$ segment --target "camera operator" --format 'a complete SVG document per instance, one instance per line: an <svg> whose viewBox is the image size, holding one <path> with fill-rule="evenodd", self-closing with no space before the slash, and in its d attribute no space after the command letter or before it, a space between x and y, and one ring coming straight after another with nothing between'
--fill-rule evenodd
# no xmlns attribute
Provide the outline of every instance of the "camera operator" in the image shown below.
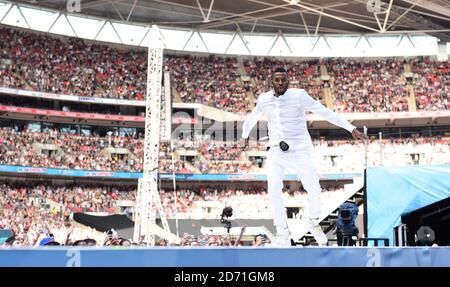
<svg viewBox="0 0 450 287"><path fill-rule="evenodd" d="M339 208L338 218L337 219L335 229L333 232L337 236L337 240L338 246L354 246L356 242L353 238L358 236L359 231L355 223L356 218L358 214L358 207L356 204L349 202L344 202Z"/></svg>

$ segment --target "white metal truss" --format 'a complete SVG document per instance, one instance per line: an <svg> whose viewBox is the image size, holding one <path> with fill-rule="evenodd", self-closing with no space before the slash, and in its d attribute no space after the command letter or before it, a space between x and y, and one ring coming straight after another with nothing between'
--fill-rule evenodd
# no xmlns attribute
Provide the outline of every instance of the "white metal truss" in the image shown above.
<svg viewBox="0 0 450 287"><path fill-rule="evenodd" d="M292 30L305 31L302 27L295 24L283 21L271 19L272 18L281 16L285 16L302 12L313 14L305 9L299 9L291 7L292 3L287 3L282 5L270 3L258 0L248 0L249 2L253 2L257 4L269 6L265 8L219 18L211 20L209 24L204 24L200 25L200 28L207 29L215 28L226 25L230 23L237 24L250 21L254 24L257 20L258 26L268 26L275 28L283 29L288 28ZM341 3L341 1L337 1L336 3L330 3L325 6L327 8L338 7L348 5L345 3ZM323 32L345 32L345 31L332 28L323 27ZM275 10L276 9L281 9L286 10L283 12L274 13L270 10ZM262 15L261 12L268 12ZM257 14L259 16L253 16L253 14Z"/></svg>
<svg viewBox="0 0 450 287"><path fill-rule="evenodd" d="M385 32L386 30L387 21L388 21L392 6L393 0L390 0L388 8L386 12L385 18L383 26L382 32Z"/></svg>
<svg viewBox="0 0 450 287"><path fill-rule="evenodd" d="M171 139L171 130L172 116L172 112L171 89L171 85L170 72L165 70L164 75L164 91L163 95L164 101L162 108L162 113L166 116L162 117L162 118L164 122L162 123L161 128L162 135L160 139L168 141Z"/></svg>
<svg viewBox="0 0 450 287"><path fill-rule="evenodd" d="M426 9L431 10L436 13L441 14L449 18L450 18L450 7L447 3L443 5L440 5L436 3L438 1L433 1L427 0L429 1L424 1L420 3L418 3L418 7L419 6ZM414 4L416 0L403 0L401 1L406 2L410 4Z"/></svg>
<svg viewBox="0 0 450 287"><path fill-rule="evenodd" d="M227 48L225 50L225 54L227 53L229 49L237 35L237 33L234 33L234 34L229 43L228 44Z"/></svg>
<svg viewBox="0 0 450 287"><path fill-rule="evenodd" d="M324 12L318 9L305 5L301 3L296 3L294 5L312 12L317 13L315 14L326 16L343 22L360 27L371 31L378 32L378 30L368 26L352 21L345 19L346 18L336 16L329 13ZM285 2L290 2L290 0L282 0Z"/></svg>
<svg viewBox="0 0 450 287"><path fill-rule="evenodd" d="M153 24L163 25L192 24L192 28L201 30L220 27L226 25L241 23L255 30L252 24L257 23L259 27L269 27L282 30L301 31L308 33L302 26L295 23L280 19L281 16L299 13L314 15L319 15L318 11L323 8L322 12L330 16L336 15L334 19L340 21L363 28L367 27L372 28L380 32L392 26L393 17L389 16L392 12L389 7L401 9L408 9L401 6L401 2L408 3L423 9L409 11L446 20L450 14L450 10L447 0L434 0L420 1L416 4L418 0L384 1L384 10L381 14L385 14L385 18L380 21L371 16L353 12L346 8L359 2L363 6L367 6L367 0L357 0L345 1L335 0L321 4L314 1L302 1L284 0L285 4L266 0L242 0L243 12L233 13L223 8L214 7L214 0L199 0L188 2L176 0L151 0L147 1L127 0L94 0L82 5L83 10L98 9L104 6L111 13L128 22L133 18L137 11L148 13L152 12L167 13L184 18L179 21L153 22ZM320 33L339 33L338 29L329 27L326 23L320 27ZM245 9L247 6L245 2L251 2L259 5L257 9ZM395 23L399 31L409 27L403 23ZM35 6L43 7L48 5L34 1ZM340 28L341 33L350 32ZM377 28L372 26L381 23ZM425 8L430 13L424 12ZM62 7L58 10L64 11ZM383 23L387 20L386 26Z"/></svg>
<svg viewBox="0 0 450 287"><path fill-rule="evenodd" d="M269 55L271 53L273 48L277 42L280 37L280 34L278 34L273 41L272 46L271 44L269 51L268 50Z"/></svg>
<svg viewBox="0 0 450 287"><path fill-rule="evenodd" d="M422 55L429 55L437 53L433 50L430 54L430 46L425 48L414 37L423 37L424 33L443 34L450 31L444 27L430 26L418 23L411 13L414 7L419 5L423 0L414 0L412 6L401 9L392 4L385 32L381 32L387 15L379 14L387 14L388 8L386 3L383 11L377 15L380 19L376 22L374 17L361 16L357 23L362 23L362 19L372 19L377 32L341 34L327 34L330 28L324 27L325 11L344 13L357 18L356 14L337 9L344 2L333 1L322 7L309 2L298 2L311 8L306 9L294 6L290 3L278 6L290 13L294 11L301 17L296 25L303 33L299 34L243 32L239 24L241 17L254 15L253 13L237 14L238 18L233 24L237 27L237 31L224 31L204 30L196 28L187 28L161 27L161 33L164 43L164 48L169 50L206 52L224 54L233 54L267 56L290 56L305 57L318 56L322 57L339 56L334 53L335 47L331 49L325 46L331 45L333 37L348 37L350 46L354 46L351 38L363 37L371 43L369 50L357 47L351 52L350 56L390 56L382 52L377 52L376 49L387 48L383 45L377 45L377 36L381 34L391 37L399 37L408 34L413 41L409 41L411 47L418 50L409 54ZM148 34L150 26L84 15L79 13L70 13L16 3L10 1L0 0L0 22L10 25L14 25L46 32L83 37L88 39L129 45L146 46L151 42ZM208 1L209 9L205 6L203 11L206 19L210 13L210 23L201 22L197 27L205 25L217 24L218 19L213 18L215 11L211 11L213 2ZM110 2L114 2L117 7L123 8L124 1L112 1L95 1L85 4L83 8L103 5ZM291 40L295 37L304 38L310 36L312 44L305 46L294 45ZM270 16L265 14L260 17L251 18L252 31ZM254 3L267 6L267 8L256 10L269 12L275 4L259 0L247 0ZM398 26L400 22L418 30L411 30L394 31L390 29ZM41 11L47 15L52 15L37 21L33 17L32 10ZM132 9L136 10L141 9L140 1L129 1L131 11L126 15L128 20ZM307 14L318 16L314 22L307 22L303 16ZM258 39L261 35L261 39L272 37L264 44ZM156 3L168 4L168 0L155 0ZM392 56L397 56L396 45L394 44ZM287 49L269 49L272 45L276 47L281 46ZM27 8L27 14L22 13L22 8ZM268 45L266 49L261 49L261 45ZM323 41L318 41L319 35L323 37ZM359 3L366 0L354 0ZM311 9L316 10L320 13L314 13Z"/></svg>
<svg viewBox="0 0 450 287"><path fill-rule="evenodd" d="M314 37L317 37L317 33L318 34L321 21L322 17L322 14L320 14L318 20L316 28L314 35ZM321 9L320 11L322 11Z"/></svg>
<svg viewBox="0 0 450 287"><path fill-rule="evenodd" d="M299 12L299 14L301 18L303 24L305 28L305 30L308 36L310 36L309 28L308 27L305 20L302 12Z"/></svg>
<svg viewBox="0 0 450 287"><path fill-rule="evenodd" d="M138 0L134 0L134 2L132 8L131 8L127 17L126 22L129 22L129 20L134 11L134 10L136 6L136 4Z"/></svg>
<svg viewBox="0 0 450 287"><path fill-rule="evenodd" d="M201 5L199 1L200 0L196 0L196 2L203 18L203 22L208 24L214 2L216 0L211 0L208 11L206 15L205 14Z"/></svg>
<svg viewBox="0 0 450 287"><path fill-rule="evenodd" d="M148 244L154 244L155 239L155 235L167 237L163 234L170 234L169 226L163 208L159 194L158 183L158 163L161 116L161 88L163 47L158 28L157 26L152 26L150 33L150 43L148 53L147 90L146 101L145 133L144 148L144 160L143 177L138 180L138 189L135 210L134 242L138 242L142 240ZM159 228L156 224L156 218L158 212L165 231L165 233L158 232Z"/></svg>
<svg viewBox="0 0 450 287"><path fill-rule="evenodd" d="M407 9L395 20L387 27L387 31L388 30L394 25L401 19L417 5L422 1L424 0L415 0L417 1L413 4ZM381 31L381 28L380 29Z"/></svg>

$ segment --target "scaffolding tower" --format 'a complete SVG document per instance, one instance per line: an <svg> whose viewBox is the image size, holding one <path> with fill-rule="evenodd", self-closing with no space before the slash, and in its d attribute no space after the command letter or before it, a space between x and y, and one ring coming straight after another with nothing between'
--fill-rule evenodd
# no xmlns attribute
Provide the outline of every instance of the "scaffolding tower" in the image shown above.
<svg viewBox="0 0 450 287"><path fill-rule="evenodd" d="M144 242L153 246L155 241L155 236L171 241L179 242L179 238L170 232L169 226L163 208L159 194L158 183L158 162L160 135L161 115L161 95L162 69L163 45L158 27L154 25L150 31L150 41L148 53L147 87L146 104L145 127L144 156L143 177L138 179L138 189L134 213L135 217L134 235L133 238L134 242ZM156 222L157 214L159 215L163 228L159 227Z"/></svg>

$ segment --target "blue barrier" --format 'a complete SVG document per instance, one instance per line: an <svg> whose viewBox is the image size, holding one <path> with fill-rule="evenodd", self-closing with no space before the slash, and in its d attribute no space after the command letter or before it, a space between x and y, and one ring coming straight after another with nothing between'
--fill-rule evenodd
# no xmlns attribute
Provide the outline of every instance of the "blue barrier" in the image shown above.
<svg viewBox="0 0 450 287"><path fill-rule="evenodd" d="M64 169L40 167L19 166L7 165L0 165L0 172L35 174L40 174L52 176L88 177L116 178L119 179L137 179L142 177L142 172L121 172L103 171L81 170ZM231 181L236 180L243 181L247 180L256 181L265 181L267 177L263 174L179 174L180 173L174 175L176 180L197 181ZM350 179L363 175L360 173L339 173L335 174L321 174L319 175L321 179L331 180ZM159 177L163 180L172 180L173 175L169 173L161 173ZM284 180L295 180L297 179L295 175L286 175Z"/></svg>
<svg viewBox="0 0 450 287"><path fill-rule="evenodd" d="M307 267L444 267L450 267L450 247L408 247L404 248L384 247L375 248L363 247L341 247L323 248L319 247L301 248L260 248L250 247L228 248L219 247L213 248L182 248L178 247L130 248L126 249L116 248L81 248L49 247L48 248L0 249L0 267L12 266L17 267L136 267Z"/></svg>

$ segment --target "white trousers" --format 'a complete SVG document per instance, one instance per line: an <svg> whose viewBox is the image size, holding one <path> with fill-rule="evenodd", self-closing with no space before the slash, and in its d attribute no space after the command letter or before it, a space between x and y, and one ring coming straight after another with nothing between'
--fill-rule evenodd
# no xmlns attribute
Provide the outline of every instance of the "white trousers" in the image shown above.
<svg viewBox="0 0 450 287"><path fill-rule="evenodd" d="M283 152L277 147L272 147L267 153L266 174L267 172L268 191L269 199L274 218L274 223L278 234L287 228L287 218L282 195L283 181L286 168L294 170L298 178L302 182L304 189L308 192L309 212L309 218L315 218L320 216L320 198L321 188L318 175L313 164L310 151L291 151Z"/></svg>

